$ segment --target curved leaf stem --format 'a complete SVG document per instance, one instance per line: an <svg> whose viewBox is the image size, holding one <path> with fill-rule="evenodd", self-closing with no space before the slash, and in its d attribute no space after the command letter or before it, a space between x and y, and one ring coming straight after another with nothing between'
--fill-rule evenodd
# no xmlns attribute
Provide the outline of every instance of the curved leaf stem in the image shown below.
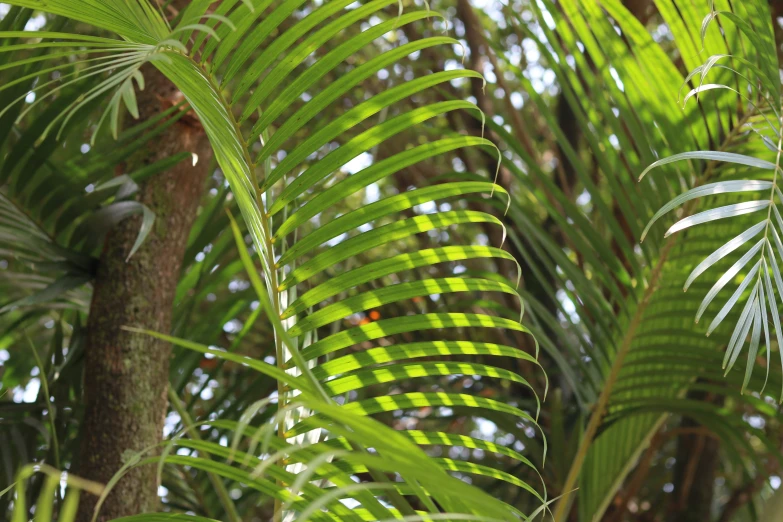
<svg viewBox="0 0 783 522"><path fill-rule="evenodd" d="M594 407L589 422L571 466L562 491L574 491L584 461L602 421L614 386L623 367L624 361L629 351L645 311L656 289L667 258L676 241L671 237L664 247L649 280L647 288L626 331L598 401ZM555 522L565 522L571 503L572 495L564 495L556 506L553 518Z"/></svg>
<svg viewBox="0 0 783 522"><path fill-rule="evenodd" d="M214 77L204 66L190 56L182 55L200 70L229 116L236 137L242 145L243 160L248 167L251 182L255 191L256 204L262 214L260 221L263 244L259 253L267 280L268 298L260 293L259 298L265 299L275 335L276 355L276 365L281 369L286 370L284 356L287 347L294 363L300 370L303 376L316 392L314 397L328 404L333 401L314 376L310 368L287 333L280 319L280 291L278 287L277 274L278 267L275 258L271 229L271 218L266 211L266 207L263 203L263 194L255 174L255 165L250 158L246 141L241 132L240 125L232 115L231 106L225 98ZM389 490L388 495L390 503L406 515L414 515L415 511L407 500L395 490ZM369 473L376 482L391 482L388 476L372 468ZM278 407L282 404L286 390L285 384L278 380ZM274 522L281 520L282 503L275 500ZM281 422L278 427L278 435L285 439L285 425ZM367 450L355 444L351 444L354 451L364 452ZM419 493L420 498L425 504L430 501L423 493Z"/></svg>

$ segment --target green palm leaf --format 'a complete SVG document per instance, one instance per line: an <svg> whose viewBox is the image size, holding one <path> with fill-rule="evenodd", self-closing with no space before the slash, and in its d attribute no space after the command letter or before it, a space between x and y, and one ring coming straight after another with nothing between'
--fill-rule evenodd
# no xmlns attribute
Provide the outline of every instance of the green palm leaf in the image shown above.
<svg viewBox="0 0 783 522"><path fill-rule="evenodd" d="M449 472L472 473L515 484L543 502L544 498L525 482L485 466L452 460L429 460L413 440L384 427L369 416L400 409L458 407L470 412L487 409L509 416L511 424L534 425L538 412L467 393L434 392L374 397L374 384L472 374L531 386L521 375L489 364L454 361L452 357L474 353L505 356L536 363L534 358L498 343L467 341L480 330L528 332L518 321L476 310L442 312L433 295L451 303L451 294L518 297L514 284L482 276L431 277L426 270L453 261L512 258L497 247L449 246L442 248L410 248L416 235L476 223L503 226L498 216L463 208L401 218L402 213L424 203L504 190L490 182L464 181L420 188L355 209L315 230L309 223L332 205L406 168L465 147L495 148L484 138L454 136L418 144L347 177L337 173L356 157L372 153L394 137L458 110L480 113L472 103L456 100L435 102L372 121L400 101L456 79L480 77L471 71L450 71L403 83L356 105L292 144L299 131L364 79L424 48L457 43L444 36L411 42L370 59L333 82L321 85L341 64L393 29L438 15L425 9L388 16L385 11L396 0L377 0L352 8L349 0L334 0L300 14L300 2L224 2L211 13L212 1L191 2L173 26L146 1L75 2L19 0L12 3L87 23L120 36L119 40L70 37L75 45L99 45L116 58L94 68L95 86L73 102L41 132L45 135L59 124L58 137L100 97L111 97L101 118L120 139L119 122L123 106L133 117L138 114L134 90L143 86L138 73L142 64L151 63L181 91L209 138L216 161L231 188L232 200L240 211L263 277L246 251L239 226L232 222L241 260L273 328L276 366L157 334L183 347L249 366L278 381L279 412L268 425L280 425L277 450L295 455L291 444L313 446L325 434L350 441L345 461L368 469L376 482L386 473L399 473L404 483L370 483L357 490L346 471L328 478L376 518L416 514L406 499L415 498L427 513L455 513L506 520L521 515L516 509L449 476ZM363 519L362 510L352 511L309 477L307 463L270 465L267 478L256 478L248 471L216 459L168 454L164 462L240 483L276 499L280 508L326 520ZM343 354L330 366L321 366L318 357L335 354L368 339L384 340L376 352L364 352L388 361L358 368ZM412 302L423 302L418 314L386 318L346 330L342 325L347 317ZM323 273L341 272L348 259L374 258L376 247L396 243L404 250L391 257L372 261L319 284ZM189 448L227 459L220 444L192 439ZM360 391L363 398L336 407L332 396ZM414 332L421 343L398 343L393 335ZM35 86L39 100L59 91L57 86ZM432 434L421 442L428 446L439 437L453 445L447 434ZM318 51L339 35L343 41L323 54ZM381 22L362 28L361 22L375 15ZM149 465L156 459L140 458L132 465ZM310 456L325 466L331 457ZM388 499L395 509L385 508L377 498ZM29 48L44 51L46 40ZM24 37L17 33L5 33L6 38ZM307 509L316 503L326 511ZM427 362L410 361L426 355Z"/></svg>

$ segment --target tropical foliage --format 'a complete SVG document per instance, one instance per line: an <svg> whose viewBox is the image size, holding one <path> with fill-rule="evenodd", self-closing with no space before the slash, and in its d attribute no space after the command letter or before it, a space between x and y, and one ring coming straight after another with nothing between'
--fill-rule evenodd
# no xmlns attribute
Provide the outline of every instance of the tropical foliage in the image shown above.
<svg viewBox="0 0 783 522"><path fill-rule="evenodd" d="M781 335L783 195L778 187L782 129L777 27L764 0L702 2L594 0L475 2L207 0L152 2L145 0L6 0L0 23L0 253L2 392L0 407L1 509L14 519L71 520L87 494L98 498L96 515L133 468L155 468L162 488L160 513L134 514L122 520L525 520L759 520L779 484L783 358ZM128 452L111 483L99 485L75 469L82 432L83 369L96 274L106 254L102 240L122 222L135 224L131 258L167 224L137 196L145 184L173 167L213 160L176 284L171 331L153 331L143 323L117 326L173 344L165 439L141 452ZM179 151L139 166L137 159L183 122L206 132L214 158ZM182 95L153 118L143 116L153 68Z"/></svg>

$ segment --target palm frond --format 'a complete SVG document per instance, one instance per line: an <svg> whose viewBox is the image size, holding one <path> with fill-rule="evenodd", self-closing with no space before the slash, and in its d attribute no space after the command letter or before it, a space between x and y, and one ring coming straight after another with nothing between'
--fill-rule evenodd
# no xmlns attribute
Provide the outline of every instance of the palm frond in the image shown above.
<svg viewBox="0 0 783 522"><path fill-rule="evenodd" d="M409 438L379 424L371 415L428 408L454 408L469 414L507 415L514 430L536 425L538 397L527 380L516 373L481 362L457 362L452 358L474 354L508 357L536 365L535 354L525 354L503 341L507 332L528 333L517 317L502 317L473 306L452 307L458 294L518 297L515 282L479 274L427 275L430 268L460 261L512 260L498 245L418 248L416 236L478 223L503 228L499 216L466 208L460 198L472 194L501 195L506 191L489 180L436 184L393 195L348 212L319 227L311 226L329 207L406 168L464 148L483 148L496 155L496 147L486 138L451 135L420 143L347 176L348 164L400 134L459 111L481 112L471 103L454 99L397 111L395 103L460 78L479 78L475 72L452 71L409 81L358 103L297 139L315 119L367 78L425 48L459 44L454 38L438 36L393 47L329 82L343 62L356 59L368 45L400 27L439 15L428 9L389 14L397 0L377 0L355 7L350 0L335 0L299 13L302 2L223 2L213 14L207 1L192 2L171 27L146 1L48 2L23 0L12 3L84 22L118 35L122 40L77 38L78 45L102 44L118 57L79 76L100 77L95 86L64 110L63 128L101 96L112 96L98 124L108 118L116 135L122 106L135 116L134 88L142 86L137 73L143 63L151 63L178 88L208 135L218 166L230 186L232 199L242 216L261 274L246 251L239 226L232 225L240 244L239 256L274 333L276 366L165 337L187 348L246 364L278 382L278 412L268 425L279 427L276 450L294 456L292 444L322 449L316 461L340 470L324 475L344 493L332 492L311 483L322 472L289 463L268 466L269 478L253 478L249 471L201 458L170 454L165 461L213 473L275 498L281 511L312 512L313 519L362 519L363 510L377 518L418 515L408 502L415 500L423 513L455 513L506 520L523 516L518 510L450 476L449 472L477 474L512 483L543 503L544 498L525 482L485 466L451 459L428 460L418 445L485 444L436 432ZM529 386L531 401L509 404L472 394L439 390L378 395L375 385L458 375L477 375ZM323 455L330 446L317 446L324 434L346 440L349 453ZM213 442L189 440L190 449L226 458L225 448ZM424 214L421 205L449 198L451 209ZM394 316L395 306L415 302L419 313ZM344 329L345 319L370 316L373 310L381 316ZM367 471L374 481L357 487L351 475ZM398 254L383 259L376 248L398 244ZM348 510L339 497L352 497L363 509ZM343 41L326 52L320 50L339 34ZM353 259L373 259L355 268L346 268ZM387 473L399 473L402 483L388 482ZM349 400L338 408L333 398L345 395ZM43 50L46 40L29 48ZM374 115L393 113L375 122ZM414 333L419 342L405 342ZM154 457L135 464L153 464ZM6 39L24 36L7 32Z"/></svg>
<svg viewBox="0 0 783 522"><path fill-rule="evenodd" d="M716 349L731 342L731 333L718 327L708 339L694 329L692 320L701 302L681 293L688 274L710 253L759 221L751 221L740 231L713 221L708 231L681 243L676 235L664 241L654 231L639 245L652 216L679 192L693 188L674 202L695 205L701 195L715 194L729 205L737 204L736 197L767 185L742 182L738 176L720 177L721 185L707 185L707 180L720 175L712 158L760 157L742 162L769 167L773 160L743 151L750 123L759 128L764 118L738 94L732 70L700 64L698 55L731 56L731 49L754 48L746 33L726 23L701 35L703 15L692 6L666 1L655 3L688 68L708 72L711 83L730 85L735 90L711 90L682 108L675 93L697 75L686 79L661 46L620 2L534 2L535 24L526 23L518 13L506 10L520 41L528 37L542 55L539 63L555 72L560 103L567 104L590 159L580 154L576 144L559 127L555 109L531 79L531 73L500 47L495 48L502 71L495 75L511 73L524 89L523 98L560 151L556 163L548 167L526 143L526 131L511 120L487 119L487 126L507 151L502 164L522 190L511 197L509 239L542 292L525 292L529 327L558 368L569 392L575 393L586 425L576 416L571 449L558 445L554 452L574 455L573 461L565 460L566 476L552 479L564 496L555 507L555 520L566 520L577 490L580 520L600 519L655 434L671 415L696 418L729 445L742 444L744 449L731 456L740 470L757 454L746 443L758 433L717 405L688 399L687 392L702 389L737 400L760 415L775 419L779 414L765 402L739 392L745 385L763 387L767 376L734 370L725 377L737 386L724 385L723 373L717 366L722 356ZM690 158L689 162L667 164L668 174L636 184L639 173L660 158ZM762 8L755 2L732 7L741 19L764 20ZM536 207L547 209L543 224L536 217L527 194L534 194ZM702 287L712 275L702 266L693 286ZM699 155L699 161L688 152L716 148L715 156ZM780 372L769 370L769 383L780 384ZM776 456L774 443L763 441L764 451ZM740 206L708 215L745 211ZM768 42L769 27L756 28ZM728 3L716 3L719 9L732 10ZM755 338L765 331L758 320ZM704 51L692 44L703 40Z"/></svg>

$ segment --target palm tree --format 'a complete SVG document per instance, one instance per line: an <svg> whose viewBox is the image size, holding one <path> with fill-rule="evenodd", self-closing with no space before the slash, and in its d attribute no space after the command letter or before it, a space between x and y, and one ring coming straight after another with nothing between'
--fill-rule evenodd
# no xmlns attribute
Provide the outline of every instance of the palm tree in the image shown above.
<svg viewBox="0 0 783 522"><path fill-rule="evenodd" d="M45 455L46 466L22 468L14 506L18 515L38 496L36 515L50 513L59 469L77 461L69 489L100 493L82 495L80 516L89 521L96 501L106 519L154 509L161 480L167 513L126 518L286 519L377 520L434 515L453 520L513 520L543 513L551 497L554 520L755 520L781 464L778 401L783 395L783 372L770 353L778 348L783 220L777 210L781 104L775 31L767 2L624 2L620 0L518 0L477 9L465 0L456 1L456 40L442 33L448 3L417 10L392 2L196 1L158 5L138 0L15 0L3 23L5 91L1 248L13 254L4 315L10 337L27 350L3 387L37 366L44 389L31 408L7 407L14 470ZM86 420L79 426L81 353L127 343L147 353L129 365L160 370L142 373L151 386L91 413L89 396L135 386L139 371L102 385L89 378L108 371L86 358ZM128 414L139 400L156 404L145 443L127 435L140 420ZM172 284L155 303L164 315L139 316L130 298ZM40 10L53 14L39 43L22 30ZM90 441L80 431L97 432L109 417L131 421ZM112 456L95 473L81 461L85 455ZM538 416L538 395L548 389L547 372L555 385ZM171 403L165 442L159 439L166 403ZM68 495L56 504L62 515L72 509ZM146 265L158 280L137 278ZM174 345L170 372L163 355ZM111 228L107 242L94 241Z"/></svg>
<svg viewBox="0 0 783 522"><path fill-rule="evenodd" d="M499 217L461 204L467 194L502 197L506 192L490 180L431 176L430 185L357 205L357 195L402 169L468 147L496 148L487 139L451 133L438 135L361 169L350 166L398 134L454 111L478 111L466 101L428 102L415 109L395 110L395 103L453 80L480 76L472 71L451 71L412 80L365 99L351 94L364 80L424 49L459 43L447 35L411 41L377 52L369 44L400 27L439 15L427 9L397 12L395 0L378 0L359 6L340 0L305 9L300 2L259 0L152 4L144 0L18 1L3 19L5 141L3 213L16 276L7 283L21 294L3 307L17 335L61 309L50 351L45 355L38 335L29 343L41 374L44 428L55 466L69 460L81 478L109 485L100 496L83 497L76 520L111 519L155 508L161 471L173 505L218 519L241 520L253 512L256 496L274 499L277 519L358 520L441 513L509 520L522 512L448 474L447 470L510 482L541 505L542 493L508 473L454 458L429 459L419 446L463 447L496 452L527 467L533 464L520 453L474 437L433 430L393 431L368 416L434 408L507 416L511 425L536 426L537 392L509 404L450 386L388 395L390 383L426 377L482 376L530 386L517 372L493 366L490 360L508 358L536 365L535 356L507 345L515 335L527 332L514 311L493 313L475 294L518 296L515 282L477 270L461 273L454 268L514 259L497 246L461 245L459 241L416 240L418 235L481 224L502 227ZM210 322L209 345L222 324L218 309L196 310L198 294L233 281L245 269L246 296L224 301L232 311L253 308L240 332L246 334L261 317L272 363L236 354L239 335L228 350L197 343L200 320ZM216 359L242 364L263 376L264 394L233 388L231 410L245 413L217 418L179 399L196 366ZM37 513L51 513L52 470L43 468ZM160 446L168 398L183 431ZM78 432L71 430L81 401L80 373L61 378L84 357L84 409ZM18 480L14 516L25 518L27 469ZM221 177L206 204L201 193L213 158ZM23 31L38 12L50 14L47 31ZM74 480L75 487L95 491L94 483ZM169 370L170 342L180 347ZM344 351L356 344L375 346L362 352ZM110 227L104 247L94 238ZM224 208L242 215L241 228ZM19 452L14 464L25 464L25 452Z"/></svg>

